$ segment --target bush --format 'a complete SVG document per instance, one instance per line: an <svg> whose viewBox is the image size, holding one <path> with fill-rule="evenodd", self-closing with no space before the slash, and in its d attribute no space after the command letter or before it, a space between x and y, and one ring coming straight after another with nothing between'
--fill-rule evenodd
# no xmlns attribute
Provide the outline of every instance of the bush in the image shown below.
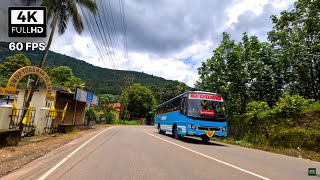
<svg viewBox="0 0 320 180"><path fill-rule="evenodd" d="M246 107L246 113L247 111L246 115L251 117L255 116L259 113L265 111L269 109L269 107L267 103L262 101L253 101L249 103L248 103Z"/></svg>
<svg viewBox="0 0 320 180"><path fill-rule="evenodd" d="M125 120L121 122L123 123L121 124L130 125L139 125L139 123L137 121L133 120L128 120L130 121Z"/></svg>
<svg viewBox="0 0 320 180"><path fill-rule="evenodd" d="M113 122L115 119L115 115L111 112L106 112L104 115L107 123L109 123L109 124L113 123Z"/></svg>
<svg viewBox="0 0 320 180"><path fill-rule="evenodd" d="M308 106L303 107L302 110L304 113L313 112L318 111L319 113L320 109L320 102L315 102L313 103Z"/></svg>
<svg viewBox="0 0 320 180"><path fill-rule="evenodd" d="M99 116L97 111L93 108L89 108L87 109L86 109L85 114L86 118L87 116L89 120L97 120Z"/></svg>
<svg viewBox="0 0 320 180"><path fill-rule="evenodd" d="M124 120L115 120L111 123L113 124L117 124L132 125L139 125L137 121L131 120L130 121Z"/></svg>
<svg viewBox="0 0 320 180"><path fill-rule="evenodd" d="M270 144L276 146L280 146L290 148L298 148L296 147L304 148L310 150L319 150L320 146L320 131L318 130L314 130L298 128L293 128L295 129L287 129L279 131L277 131L271 136L270 140Z"/></svg>
<svg viewBox="0 0 320 180"><path fill-rule="evenodd" d="M285 95L281 98L279 100L276 104L273 109L273 113L280 117L291 117L297 114L303 110L312 103L312 100L305 99L301 96L299 95L295 95L291 96L286 93L283 94Z"/></svg>

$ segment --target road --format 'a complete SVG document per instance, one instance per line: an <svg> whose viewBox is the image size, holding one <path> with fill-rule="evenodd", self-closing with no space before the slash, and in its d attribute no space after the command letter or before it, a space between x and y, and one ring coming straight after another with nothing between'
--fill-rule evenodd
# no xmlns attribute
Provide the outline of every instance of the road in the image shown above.
<svg viewBox="0 0 320 180"><path fill-rule="evenodd" d="M157 134L157 130L150 126L118 126L110 128L104 129L94 132L75 140L59 148L32 162L20 169L2 178L3 179L21 179L25 180L44 179L61 179L80 180L85 179L96 180L118 180L137 179L142 180L147 179L153 180L162 179L183 180L206 179L210 180L217 179L291 179L320 179L320 175L314 176L307 176L307 169L311 167L317 168L319 175L320 167L320 163L257 150L219 143L202 144L200 140L192 138L187 138L181 141L172 138L169 134L165 135Z"/></svg>

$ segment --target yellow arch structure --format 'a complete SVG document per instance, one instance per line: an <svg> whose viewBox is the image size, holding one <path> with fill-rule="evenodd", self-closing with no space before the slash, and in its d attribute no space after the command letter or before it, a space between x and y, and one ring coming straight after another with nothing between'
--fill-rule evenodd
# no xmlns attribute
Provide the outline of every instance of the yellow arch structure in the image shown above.
<svg viewBox="0 0 320 180"><path fill-rule="evenodd" d="M26 66L19 69L15 72L12 75L8 81L8 82L5 88L0 88L0 95L13 96L15 95L16 89L18 85L18 84L22 78L28 75L34 74L39 76L43 81L45 84L47 89L46 98L48 100L53 100L54 98L54 96L52 96L52 84L48 75L45 71L38 67L34 66Z"/></svg>

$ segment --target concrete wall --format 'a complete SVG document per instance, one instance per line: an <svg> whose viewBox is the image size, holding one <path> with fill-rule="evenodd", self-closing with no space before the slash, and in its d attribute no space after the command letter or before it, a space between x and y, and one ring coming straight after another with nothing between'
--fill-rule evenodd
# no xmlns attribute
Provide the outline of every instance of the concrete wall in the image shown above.
<svg viewBox="0 0 320 180"><path fill-rule="evenodd" d="M46 94L47 90L45 89L35 90L31 103L32 107L34 107L36 110L35 116L34 123L36 126L38 124L39 118L40 109L45 107L49 107L50 105L49 101L46 100ZM18 93L17 108L19 109L23 107L24 97L25 99L26 90L22 89L24 90L17 90L20 92ZM56 96L56 90L52 90L52 95L55 96ZM28 95L30 92L30 90L28 90Z"/></svg>
<svg viewBox="0 0 320 180"><path fill-rule="evenodd" d="M82 102L78 102L77 105L77 109L75 117L75 125L84 125L85 121L85 113L86 103Z"/></svg>
<svg viewBox="0 0 320 180"><path fill-rule="evenodd" d="M0 130L3 129L9 129L10 121L10 116L12 111L12 107L8 106L9 107L1 106L0 109Z"/></svg>

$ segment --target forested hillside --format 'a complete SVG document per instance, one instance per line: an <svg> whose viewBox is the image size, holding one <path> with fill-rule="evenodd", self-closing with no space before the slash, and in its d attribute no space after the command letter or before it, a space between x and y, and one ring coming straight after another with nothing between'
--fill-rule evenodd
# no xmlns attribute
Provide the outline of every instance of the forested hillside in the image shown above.
<svg viewBox="0 0 320 180"><path fill-rule="evenodd" d="M155 76L139 72L129 71L115 70L98 67L90 64L82 60L79 60L75 58L57 53L50 51L44 66L48 67L67 66L71 68L75 76L81 78L86 84L86 90L94 92L100 94L112 94L116 95L120 94L120 90L124 85L124 78L126 74L133 75L134 79L134 83L140 83L140 84L148 87L153 85L158 86L163 86L167 83L179 84L178 82L169 80ZM8 43L4 42L0 42L0 64L4 61L5 57L14 55L19 52L16 51L10 51L8 48ZM34 52L23 52L30 60L32 65L38 65L42 54L39 50Z"/></svg>

